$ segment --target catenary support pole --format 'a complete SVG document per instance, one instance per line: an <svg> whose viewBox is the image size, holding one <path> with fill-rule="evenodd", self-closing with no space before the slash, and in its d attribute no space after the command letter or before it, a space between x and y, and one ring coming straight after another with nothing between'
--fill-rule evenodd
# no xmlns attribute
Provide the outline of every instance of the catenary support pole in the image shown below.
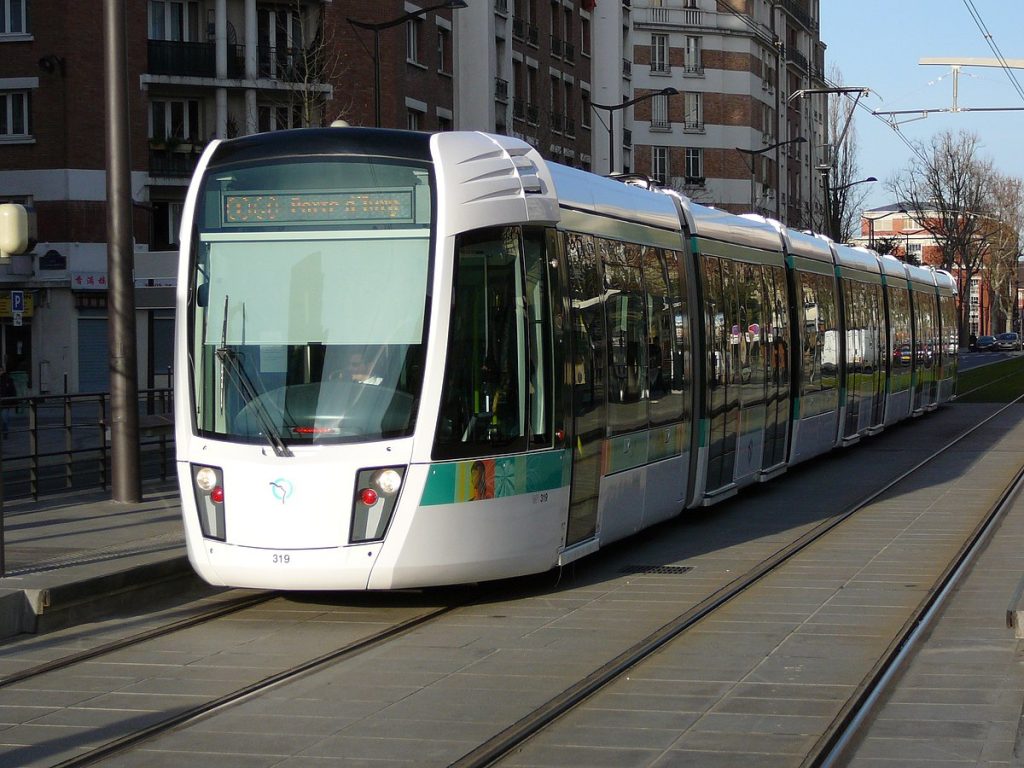
<svg viewBox="0 0 1024 768"><path fill-rule="evenodd" d="M138 407L134 286L133 273L132 198L129 145L129 125L126 50L126 17L125 0L104 0L106 101L107 211L108 241L107 261L108 281L108 323L110 386L110 426L112 457L112 497L114 501L130 503L140 501Z"/></svg>

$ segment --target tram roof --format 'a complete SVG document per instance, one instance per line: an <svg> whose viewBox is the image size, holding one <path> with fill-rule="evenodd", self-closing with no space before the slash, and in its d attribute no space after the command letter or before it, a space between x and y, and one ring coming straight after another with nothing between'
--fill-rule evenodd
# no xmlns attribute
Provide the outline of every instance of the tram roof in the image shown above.
<svg viewBox="0 0 1024 768"><path fill-rule="evenodd" d="M213 160L216 164L304 156L348 154L406 158L416 160L431 161L430 134L421 132L352 127L336 128L310 128L283 130L255 134L219 142Z"/></svg>
<svg viewBox="0 0 1024 768"><path fill-rule="evenodd" d="M564 207L676 231L682 229L676 204L669 195L659 193L549 161L548 166L552 175L559 204Z"/></svg>
<svg viewBox="0 0 1024 768"><path fill-rule="evenodd" d="M762 217L750 216L740 216L717 209L697 204L691 201L687 205L693 221L693 235L734 243L776 252L782 252L782 243L778 231Z"/></svg>
<svg viewBox="0 0 1024 768"><path fill-rule="evenodd" d="M844 244L832 242L831 246L835 254L836 262L840 267L853 268L875 274L880 274L881 268L877 254L865 248L849 246Z"/></svg>

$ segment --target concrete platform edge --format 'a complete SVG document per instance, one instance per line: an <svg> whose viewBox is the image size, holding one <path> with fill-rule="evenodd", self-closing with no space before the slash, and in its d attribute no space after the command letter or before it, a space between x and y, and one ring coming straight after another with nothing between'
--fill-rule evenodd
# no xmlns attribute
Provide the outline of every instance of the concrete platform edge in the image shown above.
<svg viewBox="0 0 1024 768"><path fill-rule="evenodd" d="M42 588L0 589L0 640L19 634L41 634L53 631L125 610L130 610L158 598L175 594L195 586L199 581L185 554L82 580L55 584Z"/></svg>

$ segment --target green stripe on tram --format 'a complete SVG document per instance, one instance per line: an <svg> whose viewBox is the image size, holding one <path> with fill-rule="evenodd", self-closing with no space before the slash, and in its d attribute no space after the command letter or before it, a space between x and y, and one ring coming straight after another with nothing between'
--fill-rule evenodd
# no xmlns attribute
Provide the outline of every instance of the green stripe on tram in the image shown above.
<svg viewBox="0 0 1024 768"><path fill-rule="evenodd" d="M438 505L505 497L551 490L569 485L572 455L566 449L492 458L473 459L464 461L431 464L420 502L422 506Z"/></svg>

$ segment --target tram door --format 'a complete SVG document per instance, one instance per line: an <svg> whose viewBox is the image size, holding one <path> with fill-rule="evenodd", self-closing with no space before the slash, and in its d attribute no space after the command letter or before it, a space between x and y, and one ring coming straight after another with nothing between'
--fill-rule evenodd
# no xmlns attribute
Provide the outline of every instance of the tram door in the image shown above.
<svg viewBox="0 0 1024 768"><path fill-rule="evenodd" d="M593 238L588 235L571 233L566 236L566 259L569 267L570 321L572 341L572 356L573 466L566 546L571 546L594 536L596 532L599 490L602 472L602 452L607 420L606 391L606 334L602 302L603 280Z"/></svg>
<svg viewBox="0 0 1024 768"><path fill-rule="evenodd" d="M733 478L736 455L739 402L739 359L734 355L733 330L735 323L735 286L734 265L729 261L712 256L703 255L700 260L704 293L706 354L706 371L707 399L705 417L708 423L707 443L709 451L705 492L712 492L731 483Z"/></svg>

